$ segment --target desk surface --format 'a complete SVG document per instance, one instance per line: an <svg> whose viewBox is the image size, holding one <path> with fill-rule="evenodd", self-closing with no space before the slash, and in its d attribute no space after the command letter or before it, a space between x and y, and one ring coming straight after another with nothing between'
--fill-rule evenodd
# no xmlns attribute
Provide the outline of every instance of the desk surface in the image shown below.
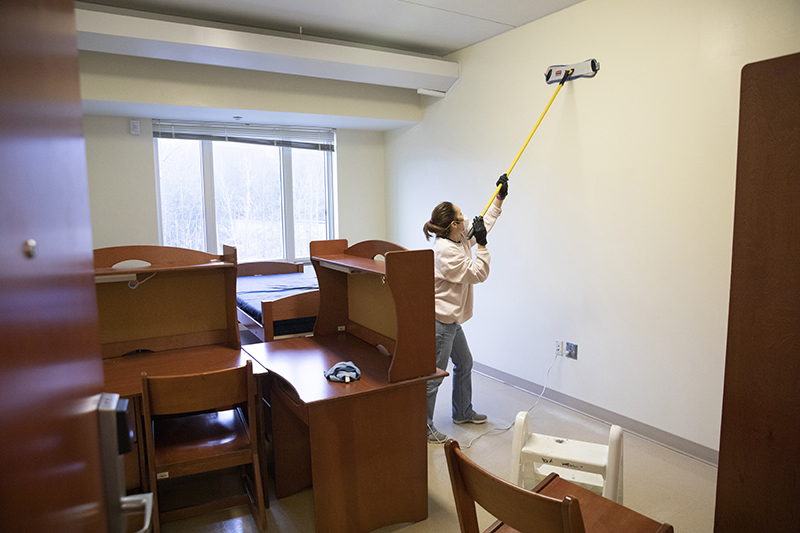
<svg viewBox="0 0 800 533"><path fill-rule="evenodd" d="M448 374L439 368L435 374L390 384L388 380L391 356L384 355L373 346L347 333L341 333L335 335L294 338L244 346L242 349L264 368L278 375L293 386L301 400L306 404L375 391L434 378L444 377ZM323 374L337 363L343 361L352 361L361 371L361 379L349 383L330 382Z"/></svg>
<svg viewBox="0 0 800 533"><path fill-rule="evenodd" d="M672 531L671 527L666 526L662 528L662 524L654 520L572 483L560 477L555 477L551 482L543 487L537 486L535 491L543 495L558 499L562 499L569 494L579 501L586 531L596 531L602 533L614 531L629 531L658 533L664 531Z"/></svg>
<svg viewBox="0 0 800 533"><path fill-rule="evenodd" d="M164 376L207 372L242 366L250 359L254 361L253 370L256 375L266 371L258 362L242 350L216 345L210 345L164 351L133 354L103 360L105 383L105 390L125 396L141 395L141 373L145 372L152 376Z"/></svg>

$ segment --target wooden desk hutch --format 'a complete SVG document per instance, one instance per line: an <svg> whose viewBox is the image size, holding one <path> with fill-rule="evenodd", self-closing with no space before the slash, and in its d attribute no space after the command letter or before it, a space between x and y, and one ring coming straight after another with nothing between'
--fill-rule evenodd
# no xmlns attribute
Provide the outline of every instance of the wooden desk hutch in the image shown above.
<svg viewBox="0 0 800 533"><path fill-rule="evenodd" d="M244 350L268 370L265 395L270 405L276 491L279 499L313 484L317 532L366 532L391 524L420 521L427 518L426 380L447 375L435 367L435 343L433 257L431 250L410 251L384 241L365 241L348 248L346 239L311 242L312 262L319 280L320 306L313 337L295 338L244 346ZM340 361L352 361L361 371L361 379L348 383L330 382L322 373Z"/></svg>

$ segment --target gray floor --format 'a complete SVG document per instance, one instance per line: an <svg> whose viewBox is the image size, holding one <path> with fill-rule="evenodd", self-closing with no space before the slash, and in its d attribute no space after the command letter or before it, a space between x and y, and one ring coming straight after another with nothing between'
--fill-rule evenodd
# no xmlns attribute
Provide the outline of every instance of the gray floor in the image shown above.
<svg viewBox="0 0 800 533"><path fill-rule="evenodd" d="M624 438L624 505L654 519L672 524L677 532L686 533L712 532L717 469L712 466L626 432ZM481 426L458 426L452 423L449 416L450 377L440 388L435 419L436 428L459 441L463 450L477 437L487 431L491 433L474 441L466 452L472 459L499 476L508 478L511 437L512 431L499 432L512 424L517 413L536 404L536 396L479 374L473 374L474 406L489 417L489 423ZM381 529L381 533L397 532L408 533L457 533L459 529L442 445L428 445L429 518L419 523L396 525ZM594 442L607 442L609 425L542 399L530 413L535 432ZM313 491L308 489L298 494L279 500L270 495L270 507L267 511L269 532L305 533L314 531L313 506ZM256 531L252 517L246 507L163 525L164 533L188 532L213 533L252 533ZM483 511L479 516L481 528L488 527L494 519Z"/></svg>

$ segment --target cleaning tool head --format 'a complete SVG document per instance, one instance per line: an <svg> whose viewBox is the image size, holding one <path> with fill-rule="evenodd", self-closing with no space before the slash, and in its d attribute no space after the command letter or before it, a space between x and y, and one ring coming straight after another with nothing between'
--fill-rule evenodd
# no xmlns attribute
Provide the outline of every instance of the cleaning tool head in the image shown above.
<svg viewBox="0 0 800 533"><path fill-rule="evenodd" d="M569 65L556 65L548 67L545 72L545 79L548 84L558 83L562 83L570 79L581 77L594 77L600 68L599 62L595 59L589 59L580 63Z"/></svg>
<svg viewBox="0 0 800 533"><path fill-rule="evenodd" d="M545 72L545 79L548 84L559 83L557 87L537 122L508 170L497 183L497 187L488 203L481 214L481 218L485 215L495 199L501 192L503 185L502 181L505 177L505 183L507 188L508 178L532 137L537 130L545 115L564 84L568 80L579 77L594 77L600 68L599 62L595 59L590 59L580 63L569 65L556 65L548 67ZM471 239L473 235L472 229L468 235Z"/></svg>

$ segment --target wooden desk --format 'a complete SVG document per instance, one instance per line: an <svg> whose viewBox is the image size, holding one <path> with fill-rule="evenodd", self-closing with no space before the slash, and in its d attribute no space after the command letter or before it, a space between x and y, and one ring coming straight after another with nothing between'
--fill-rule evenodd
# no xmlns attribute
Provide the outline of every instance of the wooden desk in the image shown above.
<svg viewBox="0 0 800 533"><path fill-rule="evenodd" d="M280 499L313 483L316 527L317 532L362 533L393 524L427 519L426 381L447 375L435 367L435 335L432 251L409 251L387 242L369 241L348 248L346 240L311 242L311 253L320 288L320 309L313 337L289 339L244 346L244 350L268 371L265 390L271 409L276 491ZM352 361L362 372L360 379L349 384L329 382L322 373L340 361ZM385 260L374 260L375 254L385 255Z"/></svg>
<svg viewBox="0 0 800 533"><path fill-rule="evenodd" d="M103 360L103 365L106 391L116 393L123 397L141 397L142 371L151 376L164 376L208 372L243 366L250 360L254 360L253 369L255 374L267 372L258 362L240 349L234 349L217 345L211 345L158 352L133 354Z"/></svg>
<svg viewBox="0 0 800 533"><path fill-rule="evenodd" d="M391 383L386 380L390 358L365 342L345 333L333 336L297 338L244 346L243 350L269 371L266 389L271 410L274 445L276 494L280 499L313 484L314 492L316 531L367 532L389 524L420 521L427 517L426 381L433 377L443 377L447 374L439 369L435 375ZM362 372L360 380L349 383L333 383L322 374L339 361L352 361Z"/></svg>
<svg viewBox="0 0 800 533"><path fill-rule="evenodd" d="M614 524L614 531L651 531L655 533L665 533L674 531L671 526L656 521L581 487L559 477L556 477L548 483L543 482L538 485L533 490L538 493L561 500L568 495L575 497L581 503L580 507L586 531L609 531L609 524Z"/></svg>

